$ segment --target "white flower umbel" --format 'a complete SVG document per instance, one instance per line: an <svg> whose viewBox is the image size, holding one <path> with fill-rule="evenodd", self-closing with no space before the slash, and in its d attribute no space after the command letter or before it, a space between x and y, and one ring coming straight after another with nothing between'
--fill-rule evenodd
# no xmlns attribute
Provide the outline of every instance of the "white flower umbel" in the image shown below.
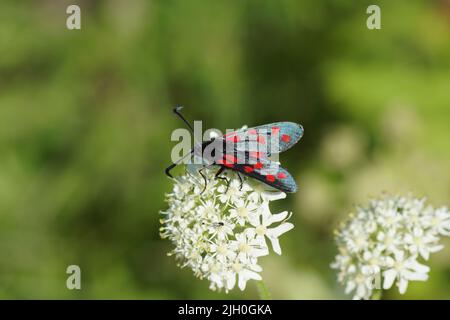
<svg viewBox="0 0 450 320"><path fill-rule="evenodd" d="M441 236L450 236L450 214L447 207L435 209L430 205L426 205L426 199L415 199L411 197L390 196L380 199L372 200L367 207L358 207L356 214L351 214L336 232L336 241L339 253L330 267L338 270L338 281L346 286L346 294L353 292L353 299L370 299L375 289L389 289L395 284L401 294L406 292L409 281L426 281L428 277L429 267L422 263L429 259L430 253L440 251L443 247L439 242Z"/></svg>
<svg viewBox="0 0 450 320"><path fill-rule="evenodd" d="M269 206L270 201L281 199L285 197L284 193L266 186L261 183L248 180L244 177L244 182L241 189L239 180L235 173L228 172L226 177L232 181L227 188L227 182L222 179L214 179L215 170L206 169L202 171L207 179L207 185L205 191L201 193L204 187L204 181L201 176L197 174L187 173L174 179L173 191L165 196L169 207L166 211L161 212L162 217L161 237L169 239L175 247L169 254L175 256L181 267L189 267L199 279L208 278L211 290L222 289L227 292L235 287L236 283L241 290L245 289L247 280L262 280L260 273L262 269L258 264L258 258L269 254L269 249L266 238L270 241L273 249L277 254L281 254L281 249L278 238L284 233L293 228L292 224L286 221L289 217L288 211L272 215Z"/></svg>

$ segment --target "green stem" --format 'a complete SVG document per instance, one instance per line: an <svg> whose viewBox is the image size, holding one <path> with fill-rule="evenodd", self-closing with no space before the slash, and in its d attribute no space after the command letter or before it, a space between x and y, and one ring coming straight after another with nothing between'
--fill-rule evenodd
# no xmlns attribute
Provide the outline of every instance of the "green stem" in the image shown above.
<svg viewBox="0 0 450 320"><path fill-rule="evenodd" d="M377 289L379 290L374 290L370 298L370 300L381 300L382 298L382 293L383 293L381 289Z"/></svg>
<svg viewBox="0 0 450 320"><path fill-rule="evenodd" d="M261 281L256 281L256 285L258 292L259 298L262 300L271 300L272 298L270 293L266 285L263 280L259 280Z"/></svg>

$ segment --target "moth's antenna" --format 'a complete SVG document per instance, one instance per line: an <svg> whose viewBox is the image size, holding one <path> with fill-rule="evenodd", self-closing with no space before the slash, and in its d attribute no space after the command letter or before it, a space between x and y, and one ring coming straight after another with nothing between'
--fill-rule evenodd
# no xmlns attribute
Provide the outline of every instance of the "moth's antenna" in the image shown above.
<svg viewBox="0 0 450 320"><path fill-rule="evenodd" d="M188 127L192 134L194 138L194 144L195 142L196 146L200 146L202 143L202 142L198 140L194 132L194 130L190 123L185 119L183 115L181 115L180 110L184 107L182 106L178 106L174 108L173 111Z"/></svg>
<svg viewBox="0 0 450 320"><path fill-rule="evenodd" d="M194 133L194 132L193 128L189 122L181 115L180 110L184 107L182 106L176 106L173 110L174 113L179 117L180 117L183 122L187 125L190 130L193 135Z"/></svg>

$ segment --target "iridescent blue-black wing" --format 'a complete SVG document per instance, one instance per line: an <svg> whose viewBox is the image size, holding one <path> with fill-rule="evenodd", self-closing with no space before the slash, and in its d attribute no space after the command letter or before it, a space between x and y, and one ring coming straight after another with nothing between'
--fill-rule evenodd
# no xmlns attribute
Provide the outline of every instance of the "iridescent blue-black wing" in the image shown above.
<svg viewBox="0 0 450 320"><path fill-rule="evenodd" d="M278 122L250 128L238 130L224 134L223 139L228 143L234 143L234 149L238 151L256 151L260 150L268 155L275 153L280 153L285 151L297 143L303 135L304 131L302 126L296 123L290 122Z"/></svg>
<svg viewBox="0 0 450 320"><path fill-rule="evenodd" d="M263 153L250 151L250 152L245 151L243 152L237 152L233 154L225 154L223 159L220 159L219 164L228 168L242 173L252 178L254 178L268 185L281 191L291 193L297 191L297 186L293 178L288 171L280 166L279 163L272 161Z"/></svg>
<svg viewBox="0 0 450 320"><path fill-rule="evenodd" d="M278 162L271 161L269 157L273 154L281 153L290 148L298 142L303 134L303 129L301 125L291 122L278 122L247 129L243 129L231 132L221 137L224 143L217 163L227 168L241 172L250 177L254 178L275 188L284 192L296 192L297 188L295 181L288 171L279 166Z"/></svg>
<svg viewBox="0 0 450 320"><path fill-rule="evenodd" d="M262 165L262 162L259 162L254 165L236 164L233 169L242 173L252 178L254 178L272 187L284 192L288 193L292 193L297 191L297 186L295 181L289 172L285 169L269 160Z"/></svg>

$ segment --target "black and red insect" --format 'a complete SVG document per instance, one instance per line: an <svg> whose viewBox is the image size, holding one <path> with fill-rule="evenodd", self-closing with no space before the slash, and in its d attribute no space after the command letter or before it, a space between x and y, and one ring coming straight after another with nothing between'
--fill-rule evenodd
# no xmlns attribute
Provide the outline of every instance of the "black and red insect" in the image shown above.
<svg viewBox="0 0 450 320"><path fill-rule="evenodd" d="M290 122L276 122L269 124L263 125L246 129L240 129L198 144L192 149L188 156L196 156L201 158L203 163L199 172L202 176L205 182L205 189L207 182L206 178L202 172L204 168L216 165L220 167L215 175L215 178L229 180L220 176L226 169L235 171L243 184L241 174L256 179L268 185L281 191L291 193L297 191L297 184L289 172L280 166L278 162L271 160L272 156L286 151L298 142L302 136L304 131L302 126L296 123ZM174 108L174 113L182 119L189 128L192 133L194 133L193 127L189 123L180 113L182 106ZM183 158L167 167L165 171L168 176L171 177L170 170L183 161Z"/></svg>

